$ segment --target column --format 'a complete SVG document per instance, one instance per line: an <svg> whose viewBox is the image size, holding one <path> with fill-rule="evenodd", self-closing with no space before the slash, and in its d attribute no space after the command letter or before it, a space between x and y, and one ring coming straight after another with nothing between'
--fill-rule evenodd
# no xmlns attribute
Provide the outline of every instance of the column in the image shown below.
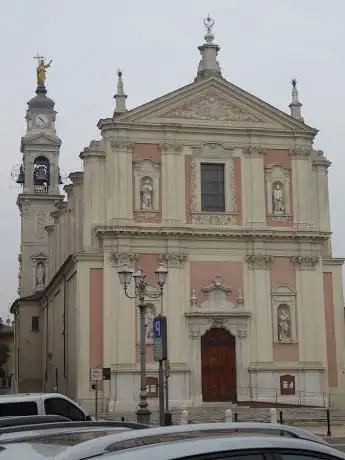
<svg viewBox="0 0 345 460"><path fill-rule="evenodd" d="M245 166L246 175L244 188L247 188L246 215L247 217L246 224L254 228L258 227L262 227L266 225L265 206L265 187L264 164L264 149L251 147L244 150Z"/></svg>
<svg viewBox="0 0 345 460"><path fill-rule="evenodd" d="M245 298L248 298L249 309L252 313L252 322L251 329L254 333L251 339L251 360L257 362L272 362L273 357L272 317L270 287L270 265L272 261L272 257L262 253L247 254L246 260L248 268L248 291L245 295Z"/></svg>
<svg viewBox="0 0 345 460"><path fill-rule="evenodd" d="M186 339L188 334L185 317L185 313L189 308L188 291L186 291L186 268L187 254L181 250L176 249L160 255L160 258L169 270L166 284L164 288L163 303L163 314L167 316L168 328L168 350L169 360L171 364L184 363L189 361L186 355L186 348L188 344Z"/></svg>

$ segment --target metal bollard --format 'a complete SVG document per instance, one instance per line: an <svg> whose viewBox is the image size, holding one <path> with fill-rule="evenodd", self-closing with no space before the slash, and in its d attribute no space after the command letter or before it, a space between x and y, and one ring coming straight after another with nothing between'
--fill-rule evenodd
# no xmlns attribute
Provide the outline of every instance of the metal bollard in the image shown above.
<svg viewBox="0 0 345 460"><path fill-rule="evenodd" d="M331 426L330 413L330 409L327 409L326 413L327 417L327 436L331 437Z"/></svg>
<svg viewBox="0 0 345 460"><path fill-rule="evenodd" d="M237 422L238 422L238 414L236 411L234 414L234 421Z"/></svg>
<svg viewBox="0 0 345 460"><path fill-rule="evenodd" d="M269 412L270 416L270 423L276 424L278 423L277 418L277 410L274 408L270 408Z"/></svg>
<svg viewBox="0 0 345 460"><path fill-rule="evenodd" d="M181 416L180 424L182 425L183 424L188 424L188 421L189 415L187 410L183 410Z"/></svg>
<svg viewBox="0 0 345 460"><path fill-rule="evenodd" d="M280 424L284 424L283 417L283 412L281 409L279 412L279 422Z"/></svg>
<svg viewBox="0 0 345 460"><path fill-rule="evenodd" d="M226 411L225 409L225 423L231 423L233 420L232 411L231 409L227 409Z"/></svg>

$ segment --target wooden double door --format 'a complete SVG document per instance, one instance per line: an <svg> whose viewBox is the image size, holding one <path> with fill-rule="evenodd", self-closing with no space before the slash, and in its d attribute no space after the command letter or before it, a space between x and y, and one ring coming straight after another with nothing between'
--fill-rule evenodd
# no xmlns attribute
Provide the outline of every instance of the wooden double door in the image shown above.
<svg viewBox="0 0 345 460"><path fill-rule="evenodd" d="M222 328L210 328L201 339L201 360L202 382L202 393L204 402L221 402L230 401L235 402L237 399L236 360L236 346L235 337L231 335L228 331Z"/></svg>

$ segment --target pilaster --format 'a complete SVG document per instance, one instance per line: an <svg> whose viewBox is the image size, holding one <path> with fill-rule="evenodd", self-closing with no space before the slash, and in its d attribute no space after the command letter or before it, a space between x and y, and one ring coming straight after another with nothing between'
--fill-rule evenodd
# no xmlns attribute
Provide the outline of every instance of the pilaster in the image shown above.
<svg viewBox="0 0 345 460"><path fill-rule="evenodd" d="M323 362L324 358L324 334L317 334L316 331L325 331L325 320L322 271L319 257L315 255L298 255L292 257L291 260L295 267L296 273L297 313L297 325L299 348L299 360L305 362Z"/></svg>
<svg viewBox="0 0 345 460"><path fill-rule="evenodd" d="M249 303L248 308L253 314L253 320L251 326L251 360L259 362L272 361L273 357L272 312L271 305L270 282L270 272L271 264L273 260L272 256L260 253L246 255L247 268L248 292L244 294Z"/></svg>
<svg viewBox="0 0 345 460"><path fill-rule="evenodd" d="M166 222L183 222L185 219L185 164L182 145L174 143L168 143L160 145L161 152L162 182L162 219Z"/></svg>
<svg viewBox="0 0 345 460"><path fill-rule="evenodd" d="M249 147L243 150L245 167L245 182L247 191L246 208L246 225L253 228L261 228L266 225L265 208L265 186L264 163L264 157L265 149L258 147Z"/></svg>
<svg viewBox="0 0 345 460"><path fill-rule="evenodd" d="M311 230L313 226L312 219L312 172L311 149L297 149L297 148L290 152L292 171L292 181L294 225L296 230Z"/></svg>
<svg viewBox="0 0 345 460"><path fill-rule="evenodd" d="M189 292L186 290L187 286L186 280L189 280L189 267L187 261L188 257L186 252L177 250L166 251L160 255L160 260L169 268L167 281L164 287L163 296L163 314L168 317L168 345L169 361L174 364L179 363L188 363L188 355L187 350L188 344L186 340L188 333L184 315L189 307ZM176 331L178 330L179 340L176 340Z"/></svg>

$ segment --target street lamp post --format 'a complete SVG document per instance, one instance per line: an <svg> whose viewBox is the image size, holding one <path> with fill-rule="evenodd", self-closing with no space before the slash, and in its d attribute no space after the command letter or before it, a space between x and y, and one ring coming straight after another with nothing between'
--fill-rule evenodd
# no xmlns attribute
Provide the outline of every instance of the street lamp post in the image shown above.
<svg viewBox="0 0 345 460"><path fill-rule="evenodd" d="M167 279L168 271L161 263L155 272L156 278L156 283L151 283L146 280L146 276L141 268L139 267L134 271L126 265L122 269L118 270L119 281L123 287L125 295L131 299L139 299L138 305L140 316L140 399L137 412L137 422L150 424L151 412L148 407L146 387L146 348L145 337L146 335L145 316L147 304L145 302L146 297L151 299L160 298L163 294L163 289ZM134 279L134 294L130 296L128 289L131 283L133 277ZM154 285L158 292L148 292L147 287Z"/></svg>

